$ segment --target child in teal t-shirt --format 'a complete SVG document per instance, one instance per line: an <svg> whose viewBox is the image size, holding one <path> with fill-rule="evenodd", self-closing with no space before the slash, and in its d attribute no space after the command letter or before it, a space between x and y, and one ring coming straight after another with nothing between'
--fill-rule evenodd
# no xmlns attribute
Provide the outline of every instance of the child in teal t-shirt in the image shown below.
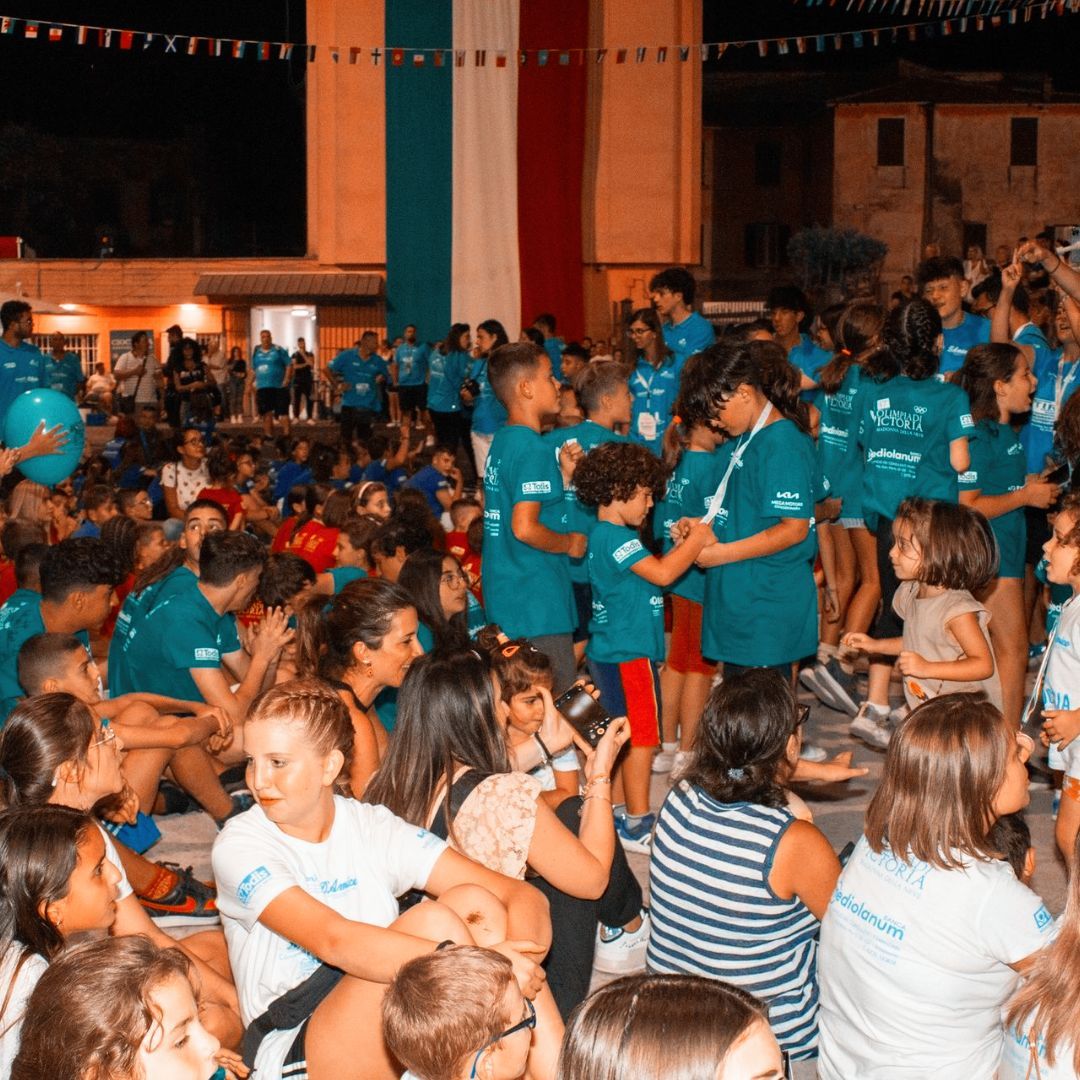
<svg viewBox="0 0 1080 1080"><path fill-rule="evenodd" d="M660 712L658 666L664 656L663 590L684 574L712 535L708 525L699 522L689 527L680 543L662 557L652 556L640 541L639 532L663 480L663 466L646 448L635 443L604 443L590 451L578 466L574 477L580 502L597 508L598 520L589 540L588 562L593 614L586 651L590 672L610 715L629 717L631 748L618 770L618 783L612 794L616 809L616 828L625 847L647 851L655 817L649 813L649 782L653 752L660 740Z"/></svg>
<svg viewBox="0 0 1080 1080"><path fill-rule="evenodd" d="M511 635L528 637L551 658L560 692L572 682L577 668L571 638L576 619L568 559L585 555L586 539L582 534L555 530L541 520L541 512L550 504L560 508L578 450L568 446L558 458L540 434L543 421L558 414L560 386L552 375L550 358L529 341L500 347L489 361L489 377L496 395L508 410L508 423L495 434L487 459L484 478L484 544L482 574L483 601L489 617Z"/></svg>

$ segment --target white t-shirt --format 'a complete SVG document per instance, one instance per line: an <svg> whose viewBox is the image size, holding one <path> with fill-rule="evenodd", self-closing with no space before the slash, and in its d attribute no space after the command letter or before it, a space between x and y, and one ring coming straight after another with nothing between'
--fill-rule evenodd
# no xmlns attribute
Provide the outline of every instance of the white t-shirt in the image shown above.
<svg viewBox="0 0 1080 1080"><path fill-rule="evenodd" d="M187 469L181 462L169 462L162 467L161 482L163 487L176 489L177 501L181 510L186 510L197 497L200 491L210 485L207 462L203 461L196 470Z"/></svg>
<svg viewBox="0 0 1080 1080"><path fill-rule="evenodd" d="M288 835L268 820L258 805L230 820L214 842L212 860L222 921L245 1026L264 1012L271 1003L310 976L320 960L257 921L267 906L286 890L298 886L344 918L385 928L399 916L397 897L411 889L422 889L447 843L425 830L398 819L386 808L335 796L335 815L328 840L315 844ZM271 1032L261 1044L255 1063L260 1076L277 1077L298 1029Z"/></svg>
<svg viewBox="0 0 1080 1080"><path fill-rule="evenodd" d="M157 383L156 377L160 366L154 356L148 353L145 358L139 358L129 351L117 359L113 372L117 379L121 396L135 396L136 401L142 403L156 401ZM145 362L146 371L141 377L137 374Z"/></svg>
<svg viewBox="0 0 1080 1080"><path fill-rule="evenodd" d="M1038 1074L1033 1070L1029 1038L1030 1023L1026 1021L1013 1031L1006 1031L997 1080L1028 1080L1029 1074L1033 1078L1038 1076L1040 1080L1077 1080L1077 1072L1073 1069L1074 1051L1073 1043L1066 1041L1056 1047L1054 1066L1050 1066L1045 1055L1045 1042L1037 1035L1035 1044L1038 1057Z"/></svg>
<svg viewBox="0 0 1080 1080"><path fill-rule="evenodd" d="M26 956L12 987L11 982L22 953L21 946L13 945L0 963L0 1000L8 999L0 1020L0 1077L9 1077L12 1065L19 1049L21 1028L29 998L38 981L48 966L46 960L36 953Z"/></svg>
<svg viewBox="0 0 1080 1080"><path fill-rule="evenodd" d="M104 840L106 858L120 874L120 879L118 883L118 902L122 901L132 894L133 890L123 868L120 858L110 835L99 823L95 822Z"/></svg>
<svg viewBox="0 0 1080 1080"><path fill-rule="evenodd" d="M544 762L530 770L530 774L541 782L543 791L553 791L557 789L555 773L579 772L579 761L575 747L572 745L564 750L552 756L550 763Z"/></svg>
<svg viewBox="0 0 1080 1080"><path fill-rule="evenodd" d="M979 1080L993 1076L1002 1050L1001 1008L1014 990L1019 976L1008 966L1034 953L1050 939L1054 922L1040 898L1017 879L1006 861L970 860L964 869L944 870L919 861L903 862L888 851L874 853L863 836L840 877L822 923L818 963L820 990L820 1056L818 1068L820 1080L851 1080L856 1077L878 1080Z"/></svg>
<svg viewBox="0 0 1080 1080"><path fill-rule="evenodd" d="M1080 604L1075 596L1064 604L1049 649L1043 681L1043 708L1072 709L1080 707ZM1054 743L1050 746L1049 761L1051 768L1063 770L1071 777L1080 778L1080 739L1076 739L1063 751L1059 751Z"/></svg>

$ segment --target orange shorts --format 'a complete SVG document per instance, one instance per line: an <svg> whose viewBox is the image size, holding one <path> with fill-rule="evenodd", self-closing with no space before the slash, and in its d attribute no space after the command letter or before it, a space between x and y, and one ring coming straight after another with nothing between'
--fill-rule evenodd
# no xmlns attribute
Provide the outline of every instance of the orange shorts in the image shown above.
<svg viewBox="0 0 1080 1080"><path fill-rule="evenodd" d="M696 602L671 594L672 614L672 628L667 665L680 674L699 674L711 677L716 674L717 666L706 661L701 654L701 642L703 607Z"/></svg>

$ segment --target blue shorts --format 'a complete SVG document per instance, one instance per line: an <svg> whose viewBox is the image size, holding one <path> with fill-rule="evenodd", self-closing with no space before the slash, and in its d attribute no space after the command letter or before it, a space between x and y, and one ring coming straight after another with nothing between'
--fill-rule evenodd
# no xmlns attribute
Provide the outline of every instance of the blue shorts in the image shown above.
<svg viewBox="0 0 1080 1080"><path fill-rule="evenodd" d="M588 667L594 683L599 691L601 704L612 717L627 716L630 726L630 742L632 747L655 747L660 745L661 733L661 701L658 664L647 658L640 658L629 661L612 663L588 659Z"/></svg>

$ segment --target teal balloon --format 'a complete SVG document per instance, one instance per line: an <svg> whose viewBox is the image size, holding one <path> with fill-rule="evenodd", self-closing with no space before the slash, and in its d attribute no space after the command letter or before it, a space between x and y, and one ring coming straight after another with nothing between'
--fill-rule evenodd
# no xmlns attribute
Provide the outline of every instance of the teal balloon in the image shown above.
<svg viewBox="0 0 1080 1080"><path fill-rule="evenodd" d="M44 388L24 392L13 400L4 422L4 444L9 447L20 447L26 444L42 422L47 430L62 424L67 436L67 444L57 453L34 458L19 464L19 470L28 479L49 486L59 483L71 475L79 464L85 443L85 426L81 415L73 400L59 391Z"/></svg>

